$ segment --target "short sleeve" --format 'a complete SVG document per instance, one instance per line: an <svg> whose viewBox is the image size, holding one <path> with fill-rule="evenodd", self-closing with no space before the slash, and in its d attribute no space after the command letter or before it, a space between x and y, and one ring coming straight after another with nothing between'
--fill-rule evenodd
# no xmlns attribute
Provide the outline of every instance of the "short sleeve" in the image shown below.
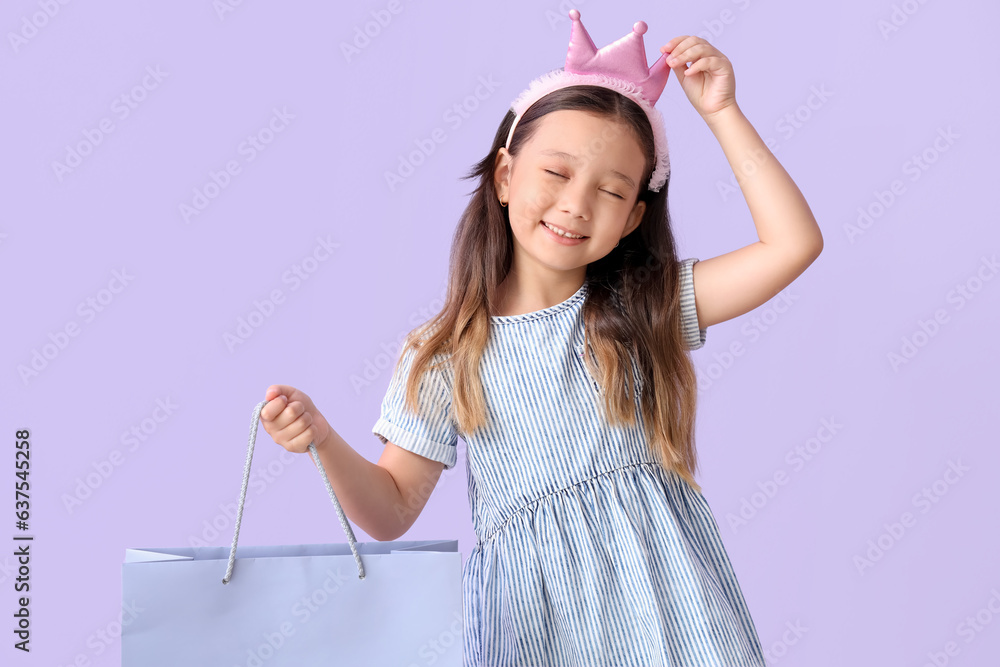
<svg viewBox="0 0 1000 667"><path fill-rule="evenodd" d="M693 265L701 260L697 258L689 258L682 261L680 265L680 300L682 324L685 342L689 350L696 350L701 348L706 341L707 329L699 329L696 308L693 275Z"/></svg>
<svg viewBox="0 0 1000 667"><path fill-rule="evenodd" d="M406 383L417 351L408 347L402 353L381 405L381 413L372 431L384 445L388 441L402 448L444 464L446 470L454 467L457 460L457 430L451 416L452 393L450 385L440 368L428 368L422 376L419 384L417 413L413 414L405 406Z"/></svg>

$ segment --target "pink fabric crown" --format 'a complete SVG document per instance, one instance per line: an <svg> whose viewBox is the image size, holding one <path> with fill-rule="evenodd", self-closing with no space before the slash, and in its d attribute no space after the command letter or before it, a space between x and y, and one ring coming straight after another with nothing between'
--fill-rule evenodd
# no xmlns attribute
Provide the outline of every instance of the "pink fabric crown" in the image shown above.
<svg viewBox="0 0 1000 667"><path fill-rule="evenodd" d="M670 172L668 149L662 116L654 106L666 84L670 71L664 54L649 68L647 63L642 35L647 31L647 23L640 21L635 23L631 33L598 50L582 23L579 10L573 9L568 13L572 21L570 41L564 67L544 74L534 80L511 104L515 118L508 135L506 145L508 150L518 121L532 104L551 92L571 85L597 85L617 91L635 101L646 113L654 135L656 158L648 189L655 192L659 191Z"/></svg>

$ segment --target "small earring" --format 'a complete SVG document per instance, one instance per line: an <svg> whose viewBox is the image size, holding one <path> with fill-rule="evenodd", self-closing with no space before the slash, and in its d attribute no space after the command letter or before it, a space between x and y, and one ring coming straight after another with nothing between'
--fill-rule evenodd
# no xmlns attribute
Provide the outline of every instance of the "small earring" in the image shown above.
<svg viewBox="0 0 1000 667"><path fill-rule="evenodd" d="M619 244L620 243L616 243L615 248L617 248Z"/></svg>
<svg viewBox="0 0 1000 667"><path fill-rule="evenodd" d="M504 200L498 198L498 199L500 203L501 207L507 207L507 203L503 201Z"/></svg>

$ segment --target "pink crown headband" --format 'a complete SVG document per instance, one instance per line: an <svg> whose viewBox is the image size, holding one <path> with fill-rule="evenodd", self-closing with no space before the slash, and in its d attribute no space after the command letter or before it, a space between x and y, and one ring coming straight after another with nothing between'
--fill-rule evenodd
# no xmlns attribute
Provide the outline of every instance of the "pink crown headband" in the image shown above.
<svg viewBox="0 0 1000 667"><path fill-rule="evenodd" d="M647 115L654 135L655 151L655 166L647 189L657 193L670 173L667 141L662 116L654 106L666 84L670 71L664 54L649 68L647 63L642 35L647 31L647 23L640 21L635 23L631 33L598 50L582 23L579 10L573 9L569 13L572 23L570 40L564 67L539 76L512 102L511 109L516 113L505 144L508 149L518 122L528 108L544 96L556 90L573 85L595 85L615 90L636 102Z"/></svg>

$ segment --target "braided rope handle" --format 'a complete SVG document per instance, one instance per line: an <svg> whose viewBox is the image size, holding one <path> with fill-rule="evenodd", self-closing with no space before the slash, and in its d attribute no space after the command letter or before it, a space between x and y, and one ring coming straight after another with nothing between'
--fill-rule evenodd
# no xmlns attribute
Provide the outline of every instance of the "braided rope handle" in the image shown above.
<svg viewBox="0 0 1000 667"><path fill-rule="evenodd" d="M242 517L249 480L251 465L260 414L263 408L270 401L262 401L254 409L250 426L249 441L235 523L235 531L227 566L226 574L222 580L222 584L228 584L231 578L234 567L238 540ZM332 502L337 512L341 525L347 537L352 552L358 567L359 579L365 579L364 567L356 547L356 539L329 480L314 443L310 442L308 447L314 458L323 481Z"/></svg>

